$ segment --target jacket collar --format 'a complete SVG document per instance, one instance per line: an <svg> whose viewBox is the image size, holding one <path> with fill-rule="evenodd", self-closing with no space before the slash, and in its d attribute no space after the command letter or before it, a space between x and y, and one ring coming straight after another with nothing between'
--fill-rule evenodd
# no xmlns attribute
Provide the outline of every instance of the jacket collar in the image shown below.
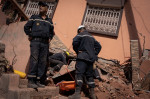
<svg viewBox="0 0 150 99"><path fill-rule="evenodd" d="M40 14L37 16L44 20ZM45 20L49 19L48 18L47 14Z"/></svg>

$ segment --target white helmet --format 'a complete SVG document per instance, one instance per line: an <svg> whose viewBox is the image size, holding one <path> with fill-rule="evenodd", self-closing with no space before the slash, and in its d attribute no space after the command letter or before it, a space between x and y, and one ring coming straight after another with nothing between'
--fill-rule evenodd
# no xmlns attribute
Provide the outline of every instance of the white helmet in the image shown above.
<svg viewBox="0 0 150 99"><path fill-rule="evenodd" d="M78 28L78 30L82 28L86 28L85 27L84 25L80 25Z"/></svg>

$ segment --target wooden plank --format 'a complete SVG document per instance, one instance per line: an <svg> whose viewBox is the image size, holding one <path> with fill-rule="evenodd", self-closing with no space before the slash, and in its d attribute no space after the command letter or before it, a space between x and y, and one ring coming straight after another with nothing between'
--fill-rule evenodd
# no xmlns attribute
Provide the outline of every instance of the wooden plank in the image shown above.
<svg viewBox="0 0 150 99"><path fill-rule="evenodd" d="M15 7L18 11L20 16L24 17L25 20L28 20L29 18L27 16L18 4L15 0L10 0L11 2Z"/></svg>

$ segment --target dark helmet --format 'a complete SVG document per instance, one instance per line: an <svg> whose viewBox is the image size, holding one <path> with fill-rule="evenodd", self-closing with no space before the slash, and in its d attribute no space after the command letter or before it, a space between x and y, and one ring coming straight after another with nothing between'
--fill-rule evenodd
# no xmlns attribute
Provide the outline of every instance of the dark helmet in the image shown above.
<svg viewBox="0 0 150 99"><path fill-rule="evenodd" d="M37 4L40 6L40 5L45 6L49 7L47 6L49 5L45 2L41 1Z"/></svg>

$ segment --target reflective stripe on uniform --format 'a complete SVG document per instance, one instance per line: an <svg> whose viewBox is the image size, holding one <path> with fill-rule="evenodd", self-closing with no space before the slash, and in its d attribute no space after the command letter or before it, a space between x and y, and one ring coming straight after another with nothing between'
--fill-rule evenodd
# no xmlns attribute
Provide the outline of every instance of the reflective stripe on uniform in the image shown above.
<svg viewBox="0 0 150 99"><path fill-rule="evenodd" d="M90 85L91 84L95 84L95 82L88 82L86 83Z"/></svg>
<svg viewBox="0 0 150 99"><path fill-rule="evenodd" d="M77 82L79 82L83 83L83 81L81 80L77 80Z"/></svg>
<svg viewBox="0 0 150 99"><path fill-rule="evenodd" d="M52 27L54 25L52 24L48 21L40 19L29 19L29 21L41 21L49 23Z"/></svg>
<svg viewBox="0 0 150 99"><path fill-rule="evenodd" d="M26 75L29 77L36 77L36 75Z"/></svg>
<svg viewBox="0 0 150 99"><path fill-rule="evenodd" d="M87 35L78 35L76 36L83 37L89 37L93 38L93 36Z"/></svg>
<svg viewBox="0 0 150 99"><path fill-rule="evenodd" d="M40 79L40 77L37 77L37 79Z"/></svg>

